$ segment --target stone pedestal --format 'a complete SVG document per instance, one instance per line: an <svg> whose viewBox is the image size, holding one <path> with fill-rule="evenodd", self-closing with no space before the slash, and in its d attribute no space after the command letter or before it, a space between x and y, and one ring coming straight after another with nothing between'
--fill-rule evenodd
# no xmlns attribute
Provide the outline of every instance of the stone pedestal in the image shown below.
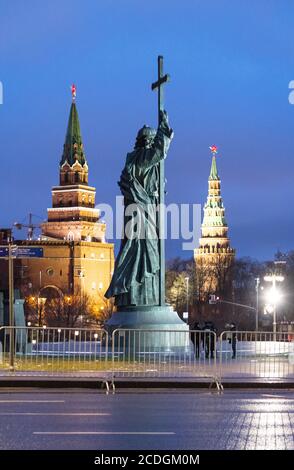
<svg viewBox="0 0 294 470"><path fill-rule="evenodd" d="M115 332L113 336L114 346L121 350L139 353L164 352L169 352L180 353L189 352L190 348L189 328L187 324L181 320L176 312L169 306L148 306L144 307L127 307L114 313L105 326L110 335Z"/></svg>

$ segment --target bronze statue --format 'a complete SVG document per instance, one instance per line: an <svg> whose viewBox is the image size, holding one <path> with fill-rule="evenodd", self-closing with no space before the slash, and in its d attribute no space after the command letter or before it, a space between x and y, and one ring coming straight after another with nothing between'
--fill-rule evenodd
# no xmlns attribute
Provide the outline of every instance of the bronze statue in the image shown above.
<svg viewBox="0 0 294 470"><path fill-rule="evenodd" d="M134 150L127 154L126 162L118 184L124 197L124 234L119 253L116 260L114 272L111 283L105 295L107 298L115 297L115 303L118 307L137 306L151 306L160 305L160 264L159 225L160 224L158 206L160 199L160 164L166 157L173 134L168 122L168 117L165 111L160 110L159 118L159 125L157 130L145 126L138 132Z"/></svg>
<svg viewBox="0 0 294 470"><path fill-rule="evenodd" d="M169 75L163 73L163 57L158 55L158 72L157 81L151 85L152 90L158 90L158 130L145 126L138 132L134 150L127 155L126 162L120 178L119 185L124 198L124 233L119 253L116 260L113 278L105 296L115 298L116 310L106 324L107 331L112 334L113 346L126 351L132 350L135 355L143 351L171 351L185 353L189 348L188 325L180 319L178 315L165 300L165 276L164 203L164 162L174 133L169 125L167 114L164 110L163 88L165 83L169 81Z"/></svg>

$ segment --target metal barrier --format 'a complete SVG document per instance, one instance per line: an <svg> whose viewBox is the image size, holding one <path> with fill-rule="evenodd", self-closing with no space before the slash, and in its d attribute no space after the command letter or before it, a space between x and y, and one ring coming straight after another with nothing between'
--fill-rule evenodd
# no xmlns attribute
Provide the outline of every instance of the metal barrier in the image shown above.
<svg viewBox="0 0 294 470"><path fill-rule="evenodd" d="M91 330L84 328L69 328L15 327L2 327L0 330L0 371L6 372L17 373L23 372L32 374L36 373L44 375L62 375L70 373L70 375L79 375L82 373L89 375L111 368L111 361L109 364L108 339L108 333L104 330ZM10 344L14 344L13 351ZM14 341L11 341L12 334Z"/></svg>
<svg viewBox="0 0 294 470"><path fill-rule="evenodd" d="M108 380L121 377L134 378L167 378L198 379L217 382L221 379L248 380L271 379L294 380L294 340L286 333L239 331L226 331L221 333L218 341L215 333L211 331L117 329L110 335L104 330L93 330L81 328L1 327L0 332L0 376L8 374L101 377Z"/></svg>
<svg viewBox="0 0 294 470"><path fill-rule="evenodd" d="M223 379L231 378L236 379L289 379L294 378L294 341L289 341L289 337L288 333L257 332L247 331L223 331L220 336L219 346L220 368L220 377Z"/></svg>
<svg viewBox="0 0 294 470"><path fill-rule="evenodd" d="M112 357L114 378L123 377L136 378L140 377L148 378L152 377L161 378L205 378L209 380L215 379L217 375L216 360L216 335L213 331L165 330L157 330L135 329L131 330L121 329L116 329L112 335Z"/></svg>

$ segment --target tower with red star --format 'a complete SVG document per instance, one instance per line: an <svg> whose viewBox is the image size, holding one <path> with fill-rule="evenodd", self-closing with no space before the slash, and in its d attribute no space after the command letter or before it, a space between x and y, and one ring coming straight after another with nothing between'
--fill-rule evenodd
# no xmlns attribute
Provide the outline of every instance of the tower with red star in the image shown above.
<svg viewBox="0 0 294 470"><path fill-rule="evenodd" d="M72 99L66 135L61 160L59 165L60 185L52 187L52 208L48 208L48 221L42 225L42 235L51 238L65 239L71 241L80 241L101 242L105 242L105 224L99 220L99 211L95 207L95 188L88 185L88 166L83 146L79 120L76 103L76 88L73 84L71 87Z"/></svg>
<svg viewBox="0 0 294 470"><path fill-rule="evenodd" d="M228 285L231 275L231 269L235 255L235 251L230 245L230 241L228 237L228 226L225 216L225 209L221 194L221 181L217 170L216 157L218 150L214 144L210 148L212 156L212 160L210 173L208 181L208 195L207 200L204 206L204 215L201 228L201 237L199 241L199 247L195 249L194 256L196 264L196 277L198 280L198 287L199 299L204 300L210 294L218 294L223 292Z"/></svg>

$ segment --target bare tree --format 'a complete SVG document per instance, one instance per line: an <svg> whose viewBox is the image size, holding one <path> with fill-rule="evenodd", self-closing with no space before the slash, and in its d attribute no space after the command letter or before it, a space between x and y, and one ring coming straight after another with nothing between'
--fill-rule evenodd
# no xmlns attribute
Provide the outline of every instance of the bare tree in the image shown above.
<svg viewBox="0 0 294 470"><path fill-rule="evenodd" d="M166 294L167 302L172 305L177 312L182 314L186 309L187 290L186 273L182 272L183 273L175 273L173 278L173 282L169 284Z"/></svg>
<svg viewBox="0 0 294 470"><path fill-rule="evenodd" d="M57 297L47 298L45 306L44 321L47 326L61 326L66 327L85 326L86 321L92 316L93 302L90 296L84 293L79 292L74 294L61 297Z"/></svg>
<svg viewBox="0 0 294 470"><path fill-rule="evenodd" d="M90 317L91 322L102 327L104 326L107 321L108 320L109 320L113 313L115 309L114 304L114 298L108 299L105 298L103 294L99 294L97 299L96 297L95 299L95 303L92 309L91 318Z"/></svg>

